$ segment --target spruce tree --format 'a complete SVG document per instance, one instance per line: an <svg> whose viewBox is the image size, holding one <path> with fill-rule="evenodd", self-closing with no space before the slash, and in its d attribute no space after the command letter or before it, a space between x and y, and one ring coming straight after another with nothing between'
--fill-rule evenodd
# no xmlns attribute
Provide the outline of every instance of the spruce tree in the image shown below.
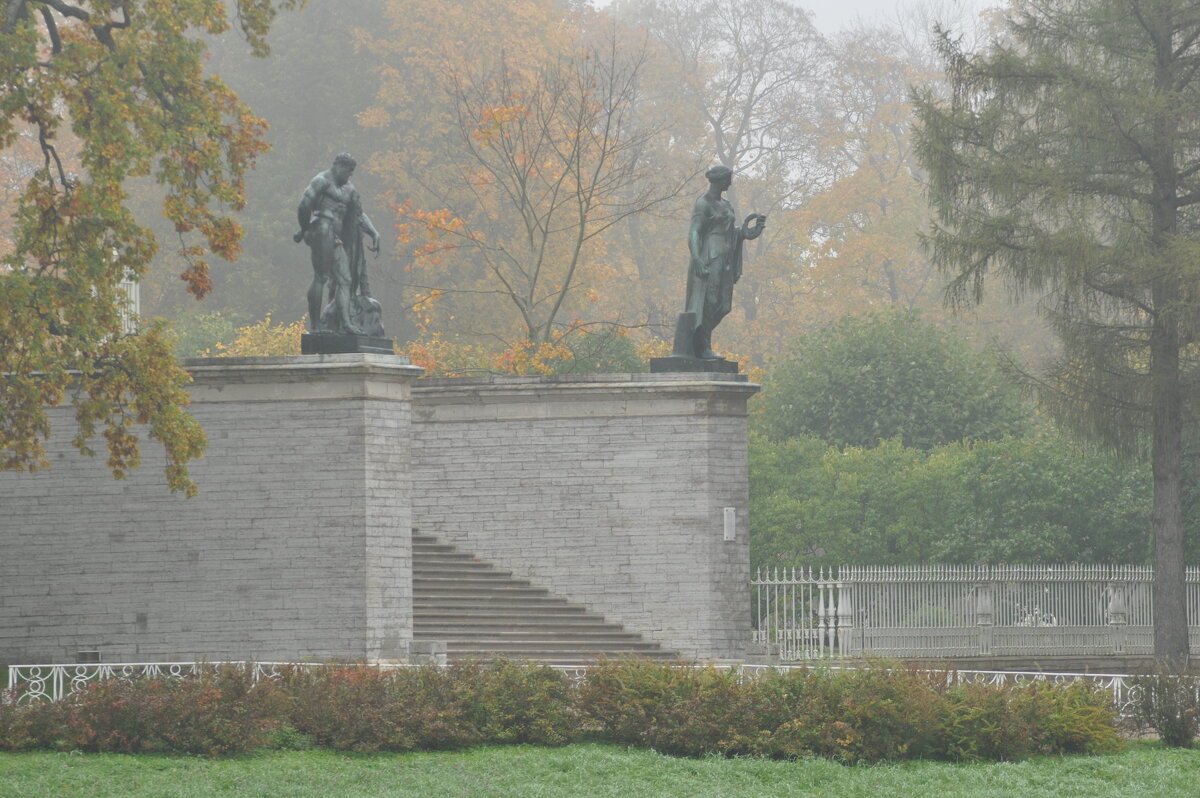
<svg viewBox="0 0 1200 798"><path fill-rule="evenodd" d="M1062 342L1062 354L1040 386L1039 394L1057 414L1091 437L1128 448L1149 445L1153 477L1153 527L1156 568L1154 634L1156 657L1180 666L1188 657L1181 502L1183 433L1194 388L1188 376L1199 327L1200 276L1200 3L1183 0L1017 0L988 48L968 54L944 31L938 41L950 78L948 96L918 89L918 155L928 174L928 190L935 217L928 239L935 262L950 278L950 299L967 304L980 301L985 288L997 280L1015 293L1036 295Z"/></svg>

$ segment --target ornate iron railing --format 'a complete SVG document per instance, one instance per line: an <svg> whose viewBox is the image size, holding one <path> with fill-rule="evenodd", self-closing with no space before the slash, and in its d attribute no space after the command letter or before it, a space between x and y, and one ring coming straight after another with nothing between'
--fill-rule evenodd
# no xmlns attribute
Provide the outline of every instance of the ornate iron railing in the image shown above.
<svg viewBox="0 0 1200 798"><path fill-rule="evenodd" d="M0 693L0 701L28 702L61 700L91 683L109 679L160 678L166 679L191 677L204 669L230 665L252 668L255 679L277 677L284 667L322 667L344 665L349 663L207 662L166 662L162 663L44 664L10 666L7 690ZM1015 685L1033 682L1048 682L1059 684L1087 681L1111 695L1113 705L1121 715L1127 715L1136 699L1137 687L1130 683L1130 675L1105 673L1025 672L982 670L927 671L941 675L951 682L976 682L994 685ZM814 665L765 665L737 664L714 666L732 669L747 677L757 676L768 670L781 671L810 668ZM572 683L580 683L586 674L589 666L553 666L563 672ZM395 663L370 664L384 670L417 666ZM833 670L854 669L853 665L836 665L825 663L820 666Z"/></svg>
<svg viewBox="0 0 1200 798"><path fill-rule="evenodd" d="M754 580L754 641L787 662L864 656L931 657L1029 655L1056 656L1140 655L1153 653L1153 568L1145 566L900 566L774 569L759 572ZM1200 652L1200 568L1192 567L1186 573L1187 607L1193 652Z"/></svg>
<svg viewBox="0 0 1200 798"><path fill-rule="evenodd" d="M152 663L39 664L9 666L7 688L18 703L22 702L48 700L57 701L75 692L90 683L112 679L159 678L182 678L196 675L203 670L228 665L253 668L253 679L278 676L281 667L313 667L316 663L239 662L210 663L206 662L158 662ZM379 667L408 667L400 665L387 664Z"/></svg>

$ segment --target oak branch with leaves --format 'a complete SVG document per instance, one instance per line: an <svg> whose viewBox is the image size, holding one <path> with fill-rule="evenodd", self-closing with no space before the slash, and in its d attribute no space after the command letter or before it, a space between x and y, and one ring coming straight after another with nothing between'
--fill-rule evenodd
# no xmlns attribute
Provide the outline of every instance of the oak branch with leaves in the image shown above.
<svg viewBox="0 0 1200 798"><path fill-rule="evenodd" d="M125 186L128 179L151 176L166 190L163 211L178 233L187 289L199 299L211 290L206 255L236 259L242 232L228 212L244 206L244 175L265 147L265 125L218 77L204 74L205 43L197 34L218 34L237 24L255 55L267 54L265 35L277 9L298 7L304 0L177 0L171 3L113 0L73 3L62 0L3 0L0 24L0 153L37 141L6 237L0 237L0 460L0 469L33 471L49 465L44 443L51 433L49 407L73 406L78 428L74 444L85 455L95 434L105 437L109 467L118 479L139 464L139 437L143 429L166 449L168 485L191 496L196 490L185 465L204 451L205 434L186 409L188 376L175 361L165 327L155 323L133 335L122 334L123 293L117 288L124 276L142 277L158 249L154 235L132 215Z"/></svg>

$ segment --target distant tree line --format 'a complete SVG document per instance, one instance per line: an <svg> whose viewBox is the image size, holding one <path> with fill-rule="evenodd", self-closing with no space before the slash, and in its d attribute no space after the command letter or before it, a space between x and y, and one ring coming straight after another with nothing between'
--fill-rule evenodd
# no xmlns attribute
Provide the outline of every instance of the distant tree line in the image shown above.
<svg viewBox="0 0 1200 798"><path fill-rule="evenodd" d="M1084 446L1037 413L993 352L973 350L961 339L910 313L888 313L851 317L797 339L768 372L750 443L752 558L755 567L852 564L993 563L1146 563L1151 556L1151 483L1146 455ZM1189 560L1197 561L1200 518L1195 480L1188 481Z"/></svg>

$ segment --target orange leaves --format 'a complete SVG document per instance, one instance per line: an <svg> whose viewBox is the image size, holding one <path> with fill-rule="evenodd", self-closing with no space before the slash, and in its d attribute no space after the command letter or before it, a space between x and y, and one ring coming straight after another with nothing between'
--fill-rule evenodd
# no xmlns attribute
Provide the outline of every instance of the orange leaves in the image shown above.
<svg viewBox="0 0 1200 798"><path fill-rule="evenodd" d="M465 221L457 216L446 207L438 210L424 211L419 209L412 211L413 218L423 223L428 231L435 233L457 233L465 227Z"/></svg>
<svg viewBox="0 0 1200 798"><path fill-rule="evenodd" d="M236 260L241 251L242 229L235 221L227 217L217 217L205 222L200 229L206 238L210 250L227 260L232 261Z"/></svg>
<svg viewBox="0 0 1200 798"><path fill-rule="evenodd" d="M465 221L446 208L430 211L413 207L412 200L401 203L393 203L391 207L397 219L395 226L398 243L402 249L407 249L412 259L417 262L440 263L442 253L456 248L464 241L476 241L476 235L467 230ZM405 266L407 271L412 271L412 263Z"/></svg>
<svg viewBox="0 0 1200 798"><path fill-rule="evenodd" d="M483 144L489 144L498 136L511 136L510 132L506 131L505 127L515 121L528 117L529 109L524 105L517 103L508 105L491 105L481 108L480 118L471 134L472 138ZM517 99L515 94L510 101Z"/></svg>
<svg viewBox="0 0 1200 798"><path fill-rule="evenodd" d="M509 347L496 356L494 364L498 371L520 375L545 375L554 373L554 360L565 360L573 357L573 352L559 341L549 343L524 340Z"/></svg>
<svg viewBox="0 0 1200 798"><path fill-rule="evenodd" d="M190 264L188 268L181 273L180 277L186 284L186 290L198 299L205 297L211 292L213 285L207 262L203 260L196 260Z"/></svg>

